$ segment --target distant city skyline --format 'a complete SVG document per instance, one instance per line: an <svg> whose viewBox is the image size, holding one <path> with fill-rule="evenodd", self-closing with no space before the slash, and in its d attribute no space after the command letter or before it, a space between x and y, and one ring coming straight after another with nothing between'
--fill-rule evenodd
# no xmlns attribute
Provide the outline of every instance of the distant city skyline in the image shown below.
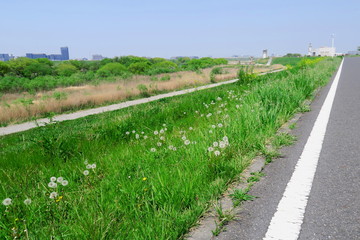
<svg viewBox="0 0 360 240"><path fill-rule="evenodd" d="M71 59L91 58L92 55L99 54L108 57L131 55L170 58L174 56L224 57L248 55L261 57L263 49L268 49L269 54L283 55L287 53L297 53L306 54L309 42L318 47L331 46L331 34L335 34L335 45L337 52L344 53L355 50L360 44L360 2L353 0L343 2L335 0L309 1L310 0L288 2L277 0L270 1L260 0L248 1L228 0L166 1L162 0L146 1L135 0L131 1L103 0L54 1L36 0L32 1L15 0L2 2L2 18L10 20L0 22L2 34L0 41L0 53L7 53L23 57L27 52L43 52L50 53L58 51L58 46L68 46L71 51Z"/></svg>

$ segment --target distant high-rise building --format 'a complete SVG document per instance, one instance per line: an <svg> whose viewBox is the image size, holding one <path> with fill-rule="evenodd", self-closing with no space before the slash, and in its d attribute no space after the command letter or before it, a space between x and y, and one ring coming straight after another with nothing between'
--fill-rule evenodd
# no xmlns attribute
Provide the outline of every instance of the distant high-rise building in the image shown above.
<svg viewBox="0 0 360 240"><path fill-rule="evenodd" d="M0 54L0 61L9 61L10 59L10 58L9 54Z"/></svg>
<svg viewBox="0 0 360 240"><path fill-rule="evenodd" d="M61 50L62 60L69 60L69 52L68 47L61 47Z"/></svg>
<svg viewBox="0 0 360 240"><path fill-rule="evenodd" d="M264 51L263 49L263 53L262 57L263 59L268 58L268 51L266 48Z"/></svg>
<svg viewBox="0 0 360 240"><path fill-rule="evenodd" d="M96 54L92 55L92 60L98 61L103 59L105 58L101 55L99 54Z"/></svg>
<svg viewBox="0 0 360 240"><path fill-rule="evenodd" d="M46 54L42 53L26 53L26 57L32 59L44 58L48 58L48 56Z"/></svg>
<svg viewBox="0 0 360 240"><path fill-rule="evenodd" d="M48 55L44 53L26 53L26 57L32 59L44 58L48 58L49 60L56 61L62 61L69 60L69 52L68 47L61 47L61 54L52 54Z"/></svg>

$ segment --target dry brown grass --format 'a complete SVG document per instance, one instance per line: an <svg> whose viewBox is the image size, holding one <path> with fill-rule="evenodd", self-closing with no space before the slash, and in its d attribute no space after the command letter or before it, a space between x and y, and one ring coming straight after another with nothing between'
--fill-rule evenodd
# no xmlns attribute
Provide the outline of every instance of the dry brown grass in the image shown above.
<svg viewBox="0 0 360 240"><path fill-rule="evenodd" d="M107 103L125 100L131 97L135 97L141 94L137 87L141 84L146 86L149 94L165 91L170 91L188 87L202 85L210 83L210 75L211 69L204 69L200 74L187 71L168 74L161 74L155 77L159 79L167 75L171 76L169 81L152 81L150 76L135 76L130 80L119 80L113 83L103 83L97 86L91 85L75 86L63 88L58 88L52 91L41 92L31 95L27 93L5 94L0 98L0 123L6 123L11 124L33 118L41 117L48 113L61 113L66 111L101 105ZM216 75L215 81L222 81L236 78L238 69L234 67L232 68L225 68L226 72L220 75ZM280 68L278 65L270 67L254 68L255 72L263 72ZM63 99L57 100L54 97L54 92L60 92L64 94ZM28 104L20 99L31 99L33 104Z"/></svg>

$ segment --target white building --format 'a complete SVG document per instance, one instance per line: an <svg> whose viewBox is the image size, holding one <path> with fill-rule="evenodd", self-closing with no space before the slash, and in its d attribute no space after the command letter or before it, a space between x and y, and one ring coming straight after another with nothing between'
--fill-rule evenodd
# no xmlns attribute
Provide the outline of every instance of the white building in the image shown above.
<svg viewBox="0 0 360 240"><path fill-rule="evenodd" d="M332 57L336 56L336 48L334 47L322 47L315 49L313 49L311 43L309 45L308 52L308 56L325 56Z"/></svg>
<svg viewBox="0 0 360 240"><path fill-rule="evenodd" d="M268 50L266 49L264 50L263 51L262 57L263 59L268 58Z"/></svg>

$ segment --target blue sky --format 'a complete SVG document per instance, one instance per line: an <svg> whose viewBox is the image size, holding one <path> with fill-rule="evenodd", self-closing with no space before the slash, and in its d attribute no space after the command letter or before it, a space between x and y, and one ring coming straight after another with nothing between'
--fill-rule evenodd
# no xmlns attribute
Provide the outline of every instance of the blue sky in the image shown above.
<svg viewBox="0 0 360 240"><path fill-rule="evenodd" d="M0 7L1 11L0 32L0 53L11 53L19 57L28 52L41 53L60 53L60 46L68 46L71 58L91 58L91 54L101 54L108 57L132 55L155 57L188 56L202 56L225 57L235 55L249 55L260 56L263 49L268 49L270 54L306 53L308 44L312 43L314 47L327 46L331 44L330 35L334 33L337 52L346 52L360 46L360 0L285 1L275 0L271 1L259 0L244 1L240 0L224 0L220 1L206 0L184 0L180 1L166 0L100 0L31 0L2 0Z"/></svg>

